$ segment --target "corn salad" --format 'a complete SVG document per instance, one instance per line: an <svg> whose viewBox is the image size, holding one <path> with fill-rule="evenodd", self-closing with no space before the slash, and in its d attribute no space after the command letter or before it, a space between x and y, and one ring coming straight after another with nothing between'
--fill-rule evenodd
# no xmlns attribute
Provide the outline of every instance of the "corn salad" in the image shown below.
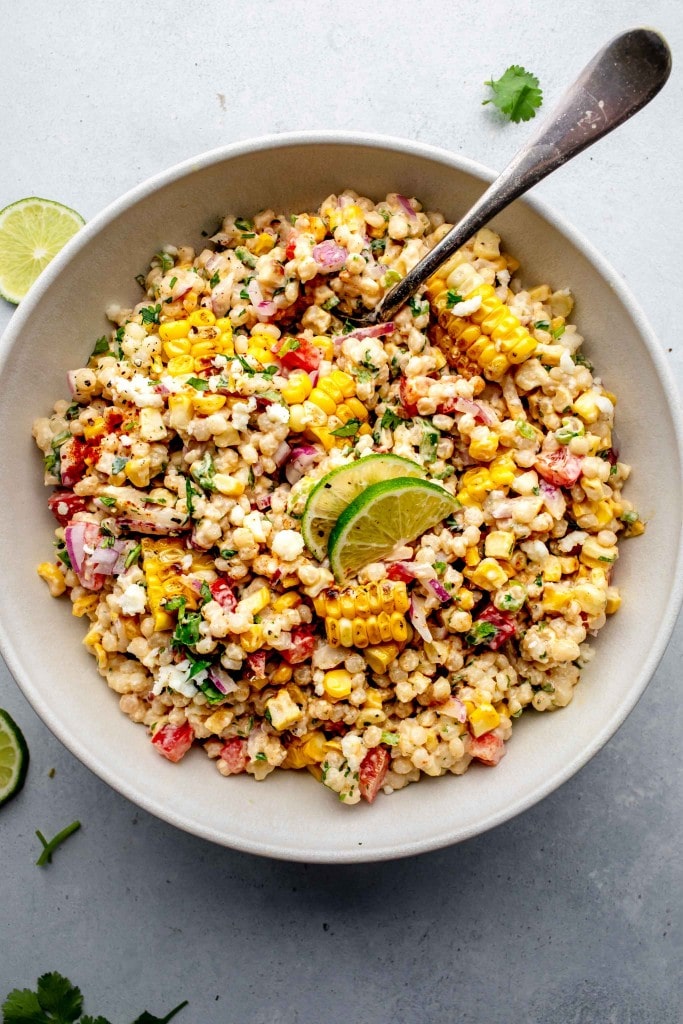
<svg viewBox="0 0 683 1024"><path fill-rule="evenodd" d="M527 709L550 712L568 704L591 652L589 642L621 604L613 579L619 537L639 535L644 526L621 490L631 471L618 457L612 435L616 401L583 353L569 291L543 283L522 283L517 262L491 229L481 229L386 326L356 331L346 318L370 309L450 228L442 215L394 192L378 203L349 190L327 198L317 211L284 215L267 209L251 219L229 215L205 248L166 245L140 279L143 295L134 308L109 307L112 333L97 340L87 364L68 373L70 396L33 425L57 526L54 557L37 568L54 597L66 596L86 627L84 643L126 715L146 728L155 751L174 762L201 747L223 775L248 774L261 781L276 768L306 769L348 805L402 788L426 775L463 774L473 761L492 767L501 760L515 720ZM452 516L338 586L327 561L306 549L299 522L312 487L328 472L378 452L401 456L458 499Z"/></svg>

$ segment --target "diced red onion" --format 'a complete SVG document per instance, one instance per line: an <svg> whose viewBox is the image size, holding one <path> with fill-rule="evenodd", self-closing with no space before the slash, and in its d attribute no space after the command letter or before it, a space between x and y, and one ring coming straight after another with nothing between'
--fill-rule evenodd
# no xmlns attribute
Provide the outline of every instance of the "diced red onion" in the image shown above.
<svg viewBox="0 0 683 1024"><path fill-rule="evenodd" d="M433 638L428 625L425 610L425 599L414 595L412 595L410 604L409 615L412 625L425 642L431 643Z"/></svg>
<svg viewBox="0 0 683 1024"><path fill-rule="evenodd" d="M451 595L438 578L432 577L421 582L423 587L427 588L441 603L448 603L451 599Z"/></svg>
<svg viewBox="0 0 683 1024"><path fill-rule="evenodd" d="M456 410L463 413L469 413L477 420L487 425L494 425L499 422L496 416L482 404L459 396L453 404Z"/></svg>
<svg viewBox="0 0 683 1024"><path fill-rule="evenodd" d="M491 505L490 512L494 519L507 519L512 517L514 513L513 499L503 499Z"/></svg>
<svg viewBox="0 0 683 1024"><path fill-rule="evenodd" d="M75 396L77 389L76 379L76 375L74 370L69 370L67 373L67 382L69 390L71 397Z"/></svg>
<svg viewBox="0 0 683 1024"><path fill-rule="evenodd" d="M339 245L330 238L314 246L312 252L312 256L322 271L326 273L332 273L342 269L348 256L348 251L343 247Z"/></svg>
<svg viewBox="0 0 683 1024"><path fill-rule="evenodd" d="M357 329L345 335L339 336L339 340L342 342L348 339L371 337L376 338L391 334L395 331L395 326L393 322L388 322Z"/></svg>
<svg viewBox="0 0 683 1024"><path fill-rule="evenodd" d="M547 509L555 519L562 519L566 509L566 501L562 492L559 488L541 478L539 483L540 491Z"/></svg>
<svg viewBox="0 0 683 1024"><path fill-rule="evenodd" d="M437 709L439 713L455 719L461 723L467 722L467 711L463 702L457 697L452 695L445 703L438 705Z"/></svg>
<svg viewBox="0 0 683 1024"><path fill-rule="evenodd" d="M237 684L224 669L211 665L208 669L208 678L217 690L222 694L227 695L237 689Z"/></svg>
<svg viewBox="0 0 683 1024"><path fill-rule="evenodd" d="M417 214L409 200L404 196L400 194L396 194L396 198L399 203L405 212L413 219L417 218Z"/></svg>
<svg viewBox="0 0 683 1024"><path fill-rule="evenodd" d="M275 452L274 457L275 464L279 468L287 461L292 451L291 447L287 442L283 441Z"/></svg>
<svg viewBox="0 0 683 1024"><path fill-rule="evenodd" d="M80 572L85 554L84 548L85 538L85 530L86 524L83 522L78 522L65 527L65 542L69 558L74 570L77 574Z"/></svg>
<svg viewBox="0 0 683 1024"><path fill-rule="evenodd" d="M277 310L277 308L274 302L265 300L259 284L256 278L252 278L247 287L247 291L251 302L259 319L266 319L274 315Z"/></svg>
<svg viewBox="0 0 683 1024"><path fill-rule="evenodd" d="M262 511L271 508L272 495L269 493L265 494L261 494L257 495L254 501L256 508Z"/></svg>
<svg viewBox="0 0 683 1024"><path fill-rule="evenodd" d="M320 454L317 449L310 445L301 445L292 449L291 455L284 472L289 483L293 485L299 480L314 463Z"/></svg>

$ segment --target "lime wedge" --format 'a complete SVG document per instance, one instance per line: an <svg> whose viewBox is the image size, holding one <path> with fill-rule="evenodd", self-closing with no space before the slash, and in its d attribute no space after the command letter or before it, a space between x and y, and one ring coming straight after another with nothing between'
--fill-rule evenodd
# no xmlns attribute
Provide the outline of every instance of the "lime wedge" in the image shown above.
<svg viewBox="0 0 683 1024"><path fill-rule="evenodd" d="M23 786L29 762L29 752L21 730L6 711L0 708L0 806L17 794Z"/></svg>
<svg viewBox="0 0 683 1024"><path fill-rule="evenodd" d="M326 557L329 536L341 513L367 487L383 480L390 480L397 477L424 477L424 470L420 465L402 457L389 454L378 454L365 457L358 461L333 470L318 481L308 497L301 522L302 535L307 546L314 556L321 561Z"/></svg>
<svg viewBox="0 0 683 1024"><path fill-rule="evenodd" d="M18 201L0 210L0 295L11 303L18 304L42 271L85 222L77 212L57 202L36 197L30 197Z"/></svg>
<svg viewBox="0 0 683 1024"><path fill-rule="evenodd" d="M342 513L330 535L328 549L332 571L339 583L346 582L364 566L387 557L399 545L411 542L432 528L459 507L457 500L443 488L429 481L411 478L397 478L372 485L360 494Z"/></svg>

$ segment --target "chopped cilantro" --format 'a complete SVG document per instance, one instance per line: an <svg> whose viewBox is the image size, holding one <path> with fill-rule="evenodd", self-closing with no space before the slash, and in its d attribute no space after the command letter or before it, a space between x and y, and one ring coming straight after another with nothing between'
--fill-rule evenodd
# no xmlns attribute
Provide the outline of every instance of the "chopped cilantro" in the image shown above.
<svg viewBox="0 0 683 1024"><path fill-rule="evenodd" d="M385 236L381 238L377 238L372 240L370 244L370 249L372 253L384 252L386 248L387 240Z"/></svg>
<svg viewBox="0 0 683 1024"><path fill-rule="evenodd" d="M436 571L438 575L442 575L448 567L448 563L441 561L436 561L433 563L433 567Z"/></svg>
<svg viewBox="0 0 683 1024"><path fill-rule="evenodd" d="M296 338L291 336L287 336L278 351L278 355L280 358L287 353L297 351L301 346L300 341Z"/></svg>
<svg viewBox="0 0 683 1024"><path fill-rule="evenodd" d="M208 380L200 378L195 377L191 377L187 379L187 383L195 389L204 392L209 388L209 384Z"/></svg>
<svg viewBox="0 0 683 1024"><path fill-rule="evenodd" d="M236 218L235 223L235 227L240 231L244 231L248 232L252 230L254 224L249 220L245 218Z"/></svg>
<svg viewBox="0 0 683 1024"><path fill-rule="evenodd" d="M519 65L509 66L498 80L490 80L485 83L493 90L493 96L483 101L483 105L493 103L507 119L513 122L527 121L535 116L536 109L542 104L542 92L539 86L539 79Z"/></svg>
<svg viewBox="0 0 683 1024"><path fill-rule="evenodd" d="M384 279L385 287L390 287L396 284L402 280L402 276L397 270L390 269L385 272Z"/></svg>
<svg viewBox="0 0 683 1024"><path fill-rule="evenodd" d="M238 354L236 354L231 357L233 361L237 361L241 366L243 370L246 374L250 376L254 376L257 372L247 361L244 357Z"/></svg>
<svg viewBox="0 0 683 1024"><path fill-rule="evenodd" d="M141 554L142 550L141 544L137 543L130 551L125 559L124 568L127 569L137 562Z"/></svg>
<svg viewBox="0 0 683 1024"><path fill-rule="evenodd" d="M267 757L264 752L260 752L255 755L255 759L256 761L267 762Z"/></svg>
<svg viewBox="0 0 683 1024"><path fill-rule="evenodd" d="M496 636L498 632L498 628L493 623L486 621L478 621L473 624L471 629L466 635L465 639L467 643L473 646L482 644L486 644Z"/></svg>
<svg viewBox="0 0 683 1024"><path fill-rule="evenodd" d="M248 301L250 300L250 297L247 288L242 288L239 293L239 297L243 300Z"/></svg>
<svg viewBox="0 0 683 1024"><path fill-rule="evenodd" d="M518 434L526 439L535 439L536 433L532 425L522 418L515 420L515 427Z"/></svg>
<svg viewBox="0 0 683 1024"><path fill-rule="evenodd" d="M194 512L194 506L193 497L199 493L195 490L189 477L185 477L185 483L186 501L188 514L189 518L193 518Z"/></svg>
<svg viewBox="0 0 683 1024"><path fill-rule="evenodd" d="M74 419L79 415L81 410L81 406L76 402L72 402L67 409L65 413L66 419L70 421Z"/></svg>
<svg viewBox="0 0 683 1024"><path fill-rule="evenodd" d="M160 319L161 305L159 304L153 306L143 307L140 311L143 325L156 325L160 324Z"/></svg>
<svg viewBox="0 0 683 1024"><path fill-rule="evenodd" d="M193 479L205 490L212 491L216 489L213 480L216 471L211 453L207 450L201 458L190 466L190 473Z"/></svg>
<svg viewBox="0 0 683 1024"><path fill-rule="evenodd" d="M121 473L124 469L129 460L127 456L116 456L113 460L111 470L111 474L115 476Z"/></svg>
<svg viewBox="0 0 683 1024"><path fill-rule="evenodd" d="M177 282L177 277L174 276L171 280L169 284L170 288L174 288Z"/></svg>
<svg viewBox="0 0 683 1024"><path fill-rule="evenodd" d="M563 323L556 328L552 329L550 333L555 340L559 339L565 332L566 327Z"/></svg>
<svg viewBox="0 0 683 1024"><path fill-rule="evenodd" d="M350 419L344 424L338 428L330 432L332 436L344 438L345 437L355 437L360 427L360 419Z"/></svg>
<svg viewBox="0 0 683 1024"><path fill-rule="evenodd" d="M209 284L211 288L216 287L220 282L220 276L218 271L216 271L209 280Z"/></svg>
<svg viewBox="0 0 683 1024"><path fill-rule="evenodd" d="M163 274L165 274L174 267L174 259L170 254L162 250L155 255L155 257L161 269Z"/></svg>
<svg viewBox="0 0 683 1024"><path fill-rule="evenodd" d="M99 502L107 507L114 507L116 504L116 499L111 496L104 495L99 497Z"/></svg>
<svg viewBox="0 0 683 1024"><path fill-rule="evenodd" d="M240 246L235 248L235 254L242 263L252 269L256 268L256 258L245 248Z"/></svg>
<svg viewBox="0 0 683 1024"><path fill-rule="evenodd" d="M458 304L463 301L463 296L453 289L450 289L447 291L446 308L451 309Z"/></svg>
<svg viewBox="0 0 683 1024"><path fill-rule="evenodd" d="M550 331L550 325L549 321L542 320L534 323L534 328L540 330L546 331L546 332Z"/></svg>
<svg viewBox="0 0 683 1024"><path fill-rule="evenodd" d="M332 296L323 303L321 308L326 311L329 312L339 305L340 299L336 296Z"/></svg>
<svg viewBox="0 0 683 1024"><path fill-rule="evenodd" d="M422 300L413 296L409 300L408 304L414 317L418 317L429 312L430 309L429 300Z"/></svg>
<svg viewBox="0 0 683 1024"><path fill-rule="evenodd" d="M96 340L94 347L91 354L91 358L98 355L109 353L109 347L106 336L102 336Z"/></svg>
<svg viewBox="0 0 683 1024"><path fill-rule="evenodd" d="M220 554L221 558L226 559L226 560L235 556L238 552L234 549L221 549Z"/></svg>
<svg viewBox="0 0 683 1024"><path fill-rule="evenodd" d="M391 409L387 408L384 412L380 421L380 428L393 430L397 427L402 424L410 423L410 420L405 420Z"/></svg>

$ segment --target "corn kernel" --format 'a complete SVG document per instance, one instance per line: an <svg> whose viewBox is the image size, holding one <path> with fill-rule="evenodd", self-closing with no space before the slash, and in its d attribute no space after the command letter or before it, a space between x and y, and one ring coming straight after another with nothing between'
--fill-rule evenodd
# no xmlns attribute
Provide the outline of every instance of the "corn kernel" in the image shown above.
<svg viewBox="0 0 683 1024"><path fill-rule="evenodd" d="M286 383L282 386L281 391L282 397L288 405L300 404L308 398L311 393L313 386L310 376L304 370L291 374Z"/></svg>
<svg viewBox="0 0 683 1024"><path fill-rule="evenodd" d="M143 440L151 442L162 440L167 437L167 430L163 420L161 410L149 407L143 407L140 411L140 435Z"/></svg>
<svg viewBox="0 0 683 1024"><path fill-rule="evenodd" d="M578 559L573 556L563 556L559 558L561 567L562 575L570 575L577 571L579 564Z"/></svg>
<svg viewBox="0 0 683 1024"><path fill-rule="evenodd" d="M245 484L239 479L231 475L222 473L216 473L213 479L213 485L218 492L229 497L239 497L245 492Z"/></svg>
<svg viewBox="0 0 683 1024"><path fill-rule="evenodd" d="M298 433L303 431L306 427L306 422L304 406L301 404L297 403L290 406L289 413L290 411L289 427L292 432Z"/></svg>
<svg viewBox="0 0 683 1024"><path fill-rule="evenodd" d="M396 643L387 643L385 644L369 646L364 650L364 657L371 670L377 674L383 675L389 666L399 654L400 646Z"/></svg>
<svg viewBox="0 0 683 1024"><path fill-rule="evenodd" d="M211 310L206 307L201 307L190 313L187 319L188 324L192 327L203 327L214 326L216 322L216 316Z"/></svg>
<svg viewBox="0 0 683 1024"><path fill-rule="evenodd" d="M99 599L99 594L89 594L78 598L72 603L72 614L77 617L81 617L94 613L97 607Z"/></svg>
<svg viewBox="0 0 683 1024"><path fill-rule="evenodd" d="M542 577L545 582L559 582L563 574L561 560L556 556L551 555L546 558L543 564Z"/></svg>
<svg viewBox="0 0 683 1024"><path fill-rule="evenodd" d="M474 567L482 560L478 549L475 545L466 549L465 556L465 563L467 566Z"/></svg>
<svg viewBox="0 0 683 1024"><path fill-rule="evenodd" d="M150 480L151 461L148 455L128 460L125 466L124 471L126 476L134 486L139 488L148 487Z"/></svg>
<svg viewBox="0 0 683 1024"><path fill-rule="evenodd" d="M609 587L607 591L607 597L605 609L605 613L609 616L617 612L621 605L621 597L618 591L615 587Z"/></svg>
<svg viewBox="0 0 683 1024"><path fill-rule="evenodd" d="M268 253L274 248L275 240L271 234L267 232L261 232L252 243L251 250L256 256Z"/></svg>
<svg viewBox="0 0 683 1024"><path fill-rule="evenodd" d="M188 337L184 337L179 339L169 340L163 344L163 351L167 359L170 359L180 355L189 354L191 347L191 343Z"/></svg>
<svg viewBox="0 0 683 1024"><path fill-rule="evenodd" d="M485 555L489 557L506 559L509 558L513 551L515 543L515 534L511 531L493 530L485 537Z"/></svg>
<svg viewBox="0 0 683 1024"><path fill-rule="evenodd" d="M592 391L587 391L580 395L574 402L571 409L586 423L591 424L597 421L601 415L601 411L596 402L596 393Z"/></svg>
<svg viewBox="0 0 683 1024"><path fill-rule="evenodd" d="M341 669L326 672L323 678L323 687L329 699L336 701L348 697L351 692L352 686L352 676L348 671Z"/></svg>
<svg viewBox="0 0 683 1024"><path fill-rule="evenodd" d="M330 361L334 358L334 343L332 339L323 335L313 337L312 341L315 346L321 350L323 359Z"/></svg>
<svg viewBox="0 0 683 1024"><path fill-rule="evenodd" d="M271 725L278 731L282 731L289 728L299 720L302 716L302 712L298 705L293 701L287 690L283 688L279 691L277 695L266 701L265 706Z"/></svg>
<svg viewBox="0 0 683 1024"><path fill-rule="evenodd" d="M336 410L337 404L333 398L320 388L316 387L311 392L308 400L314 404L324 412L328 416L332 415Z"/></svg>
<svg viewBox="0 0 683 1024"><path fill-rule="evenodd" d="M491 703L483 702L474 707L468 716L472 733L476 738L496 728L500 723L500 716Z"/></svg>
<svg viewBox="0 0 683 1024"><path fill-rule="evenodd" d="M190 324L187 319L165 322L159 326L159 336L163 342L172 341L187 337L190 328Z"/></svg>
<svg viewBox="0 0 683 1024"><path fill-rule="evenodd" d="M172 428L176 430L186 429L191 421L193 410L193 404L191 396L187 395L179 395L177 394L168 396L169 416L169 423Z"/></svg>
<svg viewBox="0 0 683 1024"><path fill-rule="evenodd" d="M244 598L239 603L238 608L240 612L244 612L253 615L257 615L267 607L270 602L271 596L271 592L268 587L264 586L256 590L255 592Z"/></svg>
<svg viewBox="0 0 683 1024"><path fill-rule="evenodd" d="M194 373L194 358L189 354L185 354L176 356L170 359L167 366L167 372L172 376L177 376Z"/></svg>
<svg viewBox="0 0 683 1024"><path fill-rule="evenodd" d="M593 584L588 582L581 582L574 587L572 596L579 604L581 611L591 616L599 615L604 612L607 600L606 592Z"/></svg>
<svg viewBox="0 0 683 1024"><path fill-rule="evenodd" d="M48 584L51 596L56 597L60 596L66 591L66 582L62 571L60 567L47 562L42 562L37 568L38 575Z"/></svg>
<svg viewBox="0 0 683 1024"><path fill-rule="evenodd" d="M572 600L572 591L567 585L561 584L549 584L544 587L543 593L542 606L544 611L555 612L563 611Z"/></svg>
<svg viewBox="0 0 683 1024"><path fill-rule="evenodd" d="M240 645L245 652L252 653L259 649L262 645L263 639L263 630L261 625L256 623L247 630L239 635L239 639Z"/></svg>
<svg viewBox="0 0 683 1024"><path fill-rule="evenodd" d="M275 671L272 675L271 678L272 683L276 685L281 685L290 681L293 675L293 670L291 666L283 662Z"/></svg>
<svg viewBox="0 0 683 1024"><path fill-rule="evenodd" d="M603 569L617 561L618 551L616 545L607 547L600 544L595 537L589 537L584 543L579 557L582 564L597 569Z"/></svg>
<svg viewBox="0 0 683 1024"><path fill-rule="evenodd" d="M465 570L465 575L478 587L488 590L494 590L498 589L506 583L508 578L507 574L495 559L486 557L473 569Z"/></svg>
<svg viewBox="0 0 683 1024"><path fill-rule="evenodd" d="M208 717L204 722L204 726L212 734L218 735L232 723L235 714L230 709L221 708Z"/></svg>
<svg viewBox="0 0 683 1024"><path fill-rule="evenodd" d="M274 611L278 614L286 610L297 606L301 600L298 594L292 593L287 593L276 598L272 605Z"/></svg>
<svg viewBox="0 0 683 1024"><path fill-rule="evenodd" d="M91 440L99 437L107 432L106 423L102 417L98 417L92 422L85 426L83 433L86 439Z"/></svg>
<svg viewBox="0 0 683 1024"><path fill-rule="evenodd" d="M195 412L204 415L211 415L221 409L226 404L226 396L218 394L203 394L192 397Z"/></svg>
<svg viewBox="0 0 683 1024"><path fill-rule="evenodd" d="M466 611L470 611L474 605L474 596L471 591L463 587L457 591L455 599L459 609Z"/></svg>

